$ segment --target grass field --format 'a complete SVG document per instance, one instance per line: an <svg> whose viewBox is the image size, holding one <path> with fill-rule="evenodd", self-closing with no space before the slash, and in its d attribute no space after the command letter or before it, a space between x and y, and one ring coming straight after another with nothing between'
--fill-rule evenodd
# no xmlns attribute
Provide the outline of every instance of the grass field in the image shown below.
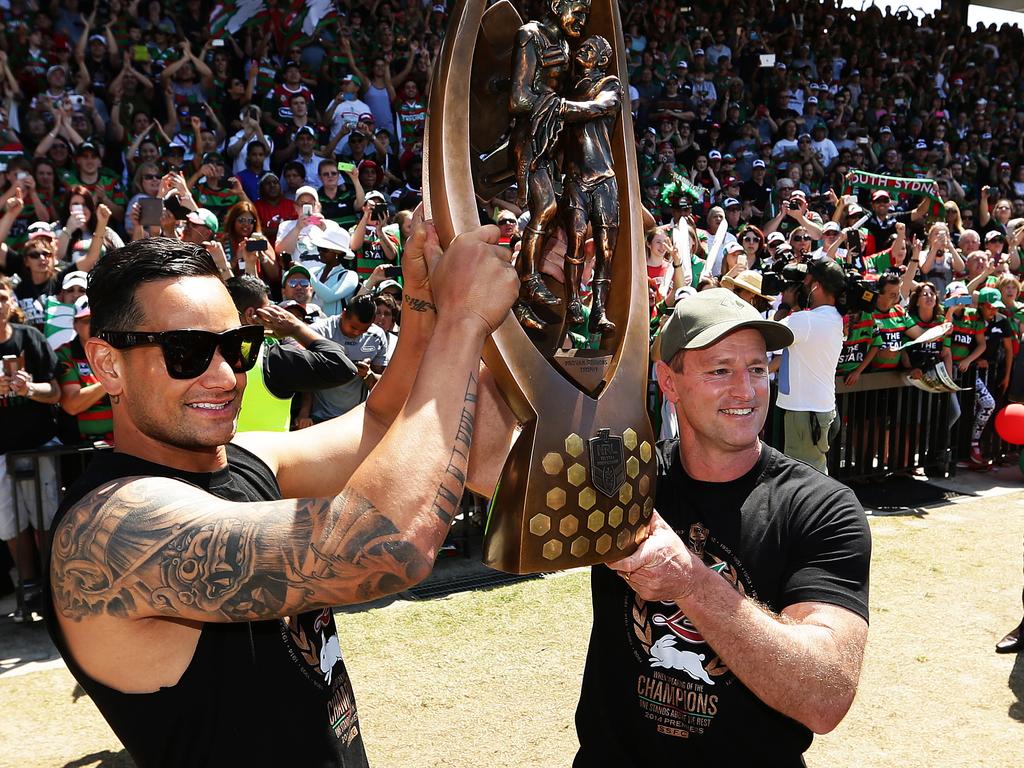
<svg viewBox="0 0 1024 768"><path fill-rule="evenodd" d="M874 545L871 586L872 625L860 691L849 716L834 733L816 739L806 758L809 766L941 767L1018 765L1024 755L1024 657L997 656L993 643L1020 618L1020 602L1024 493L933 508L921 516L872 518ZM576 746L573 717L589 630L589 592L586 572L573 573L425 602L398 602L376 609L338 615L342 646L353 677L371 764L377 768L415 766L552 768L569 765ZM64 668L0 678L0 766L120 767L132 765L104 723ZM27 631L7 625L2 631Z"/></svg>

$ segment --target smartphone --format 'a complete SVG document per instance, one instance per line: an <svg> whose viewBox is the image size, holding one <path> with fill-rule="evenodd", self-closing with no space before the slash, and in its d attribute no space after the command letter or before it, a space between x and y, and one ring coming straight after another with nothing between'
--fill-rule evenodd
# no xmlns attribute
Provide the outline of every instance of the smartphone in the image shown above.
<svg viewBox="0 0 1024 768"><path fill-rule="evenodd" d="M402 276L402 267L398 265L389 265L384 267L384 276L391 279L398 278Z"/></svg>
<svg viewBox="0 0 1024 768"><path fill-rule="evenodd" d="M346 173L353 173L355 170L355 165L351 163L343 162L337 162L337 168L339 172Z"/></svg>
<svg viewBox="0 0 1024 768"><path fill-rule="evenodd" d="M259 120L259 113L258 108L250 106L248 113L249 118L253 120Z"/></svg>
<svg viewBox="0 0 1024 768"><path fill-rule="evenodd" d="M84 218L84 206L81 204L75 204L70 207L70 212L74 215L80 218Z"/></svg>
<svg viewBox="0 0 1024 768"><path fill-rule="evenodd" d="M308 217L312 215L313 209L311 204L304 204L302 207L302 214L304 217Z"/></svg>
<svg viewBox="0 0 1024 768"><path fill-rule="evenodd" d="M133 45L132 56L134 62L147 62L151 60L150 52L148 46L144 45Z"/></svg>
<svg viewBox="0 0 1024 768"><path fill-rule="evenodd" d="M246 242L245 251L251 253L265 251L268 246L268 241L265 239L260 239L258 240L250 240Z"/></svg>
<svg viewBox="0 0 1024 768"><path fill-rule="evenodd" d="M212 47L225 47L225 39L214 39L211 43Z"/></svg>
<svg viewBox="0 0 1024 768"><path fill-rule="evenodd" d="M23 171L19 171L16 175L16 179L19 181L28 178L29 174L28 173Z"/></svg>
<svg viewBox="0 0 1024 768"><path fill-rule="evenodd" d="M771 67L775 65L776 59L776 54L759 54L759 67Z"/></svg>
<svg viewBox="0 0 1024 768"><path fill-rule="evenodd" d="M80 94L70 94L68 97L69 102L74 106L79 108L84 105L84 96Z"/></svg>
<svg viewBox="0 0 1024 768"><path fill-rule="evenodd" d="M139 224L143 227L152 227L161 225L164 208L164 200L159 197L144 197L139 199Z"/></svg>

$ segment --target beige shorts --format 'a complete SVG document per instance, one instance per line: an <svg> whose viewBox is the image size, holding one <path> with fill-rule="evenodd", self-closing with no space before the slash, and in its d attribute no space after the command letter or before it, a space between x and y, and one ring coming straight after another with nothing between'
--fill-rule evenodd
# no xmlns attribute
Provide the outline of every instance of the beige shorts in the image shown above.
<svg viewBox="0 0 1024 768"><path fill-rule="evenodd" d="M0 539L7 541L16 538L18 533L30 527L37 527L38 515L35 472L34 468L38 467L42 504L41 509L44 529L49 529L57 508L59 493L56 476L56 457L48 456L39 457L34 461L29 458L18 458L16 464L17 478L13 477L9 469L6 455L0 453ZM17 482L17 502L15 503L14 482Z"/></svg>

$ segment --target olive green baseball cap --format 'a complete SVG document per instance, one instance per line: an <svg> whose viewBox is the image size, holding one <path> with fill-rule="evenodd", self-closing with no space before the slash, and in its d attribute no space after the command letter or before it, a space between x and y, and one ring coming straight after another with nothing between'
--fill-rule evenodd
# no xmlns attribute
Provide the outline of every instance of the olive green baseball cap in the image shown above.
<svg viewBox="0 0 1024 768"><path fill-rule="evenodd" d="M702 291L682 301L678 302L655 343L654 355L655 359L668 362L681 350L703 349L711 346L733 332L747 328L757 330L764 336L768 351L776 351L792 344L794 338L790 329L784 324L766 319L752 306L727 289L717 288Z"/></svg>

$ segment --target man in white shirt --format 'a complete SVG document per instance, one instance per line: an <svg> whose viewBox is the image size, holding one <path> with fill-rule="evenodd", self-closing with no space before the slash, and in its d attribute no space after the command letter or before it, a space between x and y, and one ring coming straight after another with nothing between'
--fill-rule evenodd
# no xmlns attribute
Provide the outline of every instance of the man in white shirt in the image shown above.
<svg viewBox="0 0 1024 768"><path fill-rule="evenodd" d="M836 308L836 297L844 292L846 280L842 267L832 260L820 259L810 263L802 290L806 298L806 309L792 314L781 321L793 332L794 342L772 361L771 368L776 371L779 390L777 405L784 410L784 454L802 461L827 474L827 454L831 440L838 431L839 423L836 417L835 375L844 340L842 316Z"/></svg>
<svg viewBox="0 0 1024 768"><path fill-rule="evenodd" d="M817 156L822 167L827 170L838 157L839 153L837 148L833 141L827 136L827 128L824 124L819 122L813 125L811 146Z"/></svg>

